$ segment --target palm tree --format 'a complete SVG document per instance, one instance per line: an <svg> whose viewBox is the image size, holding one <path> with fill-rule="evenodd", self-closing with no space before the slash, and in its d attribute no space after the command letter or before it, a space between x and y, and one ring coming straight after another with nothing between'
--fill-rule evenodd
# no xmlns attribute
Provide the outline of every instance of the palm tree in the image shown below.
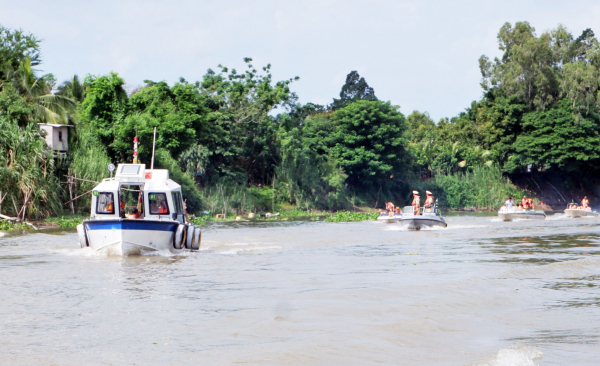
<svg viewBox="0 0 600 366"><path fill-rule="evenodd" d="M58 87L58 95L61 95L70 98L76 102L81 102L84 100L86 91L84 85L79 81L78 75L74 75L71 79L64 82Z"/></svg>
<svg viewBox="0 0 600 366"><path fill-rule="evenodd" d="M69 115L75 111L76 106L76 102L68 97L61 95L52 93L52 89L47 79L43 77L39 78L36 76L31 66L31 59L28 57L21 62L18 69L10 72L8 79L19 95L25 98L35 106L35 117L44 123L61 124L67 123Z"/></svg>

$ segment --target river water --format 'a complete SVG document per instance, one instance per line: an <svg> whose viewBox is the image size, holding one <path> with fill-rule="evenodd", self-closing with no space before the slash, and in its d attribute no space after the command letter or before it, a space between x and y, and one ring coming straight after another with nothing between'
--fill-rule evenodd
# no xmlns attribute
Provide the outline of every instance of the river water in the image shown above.
<svg viewBox="0 0 600 366"><path fill-rule="evenodd" d="M0 365L349 365L596 365L600 363L600 219L569 219L550 215L546 221L499 222L495 217L467 216L447 217L449 228L416 232L402 231L394 224L371 222L347 223L304 222L236 223L205 226L201 252L177 256L163 254L122 257L97 255L87 249L79 249L76 232L47 231L24 235L5 235L0 238Z"/></svg>

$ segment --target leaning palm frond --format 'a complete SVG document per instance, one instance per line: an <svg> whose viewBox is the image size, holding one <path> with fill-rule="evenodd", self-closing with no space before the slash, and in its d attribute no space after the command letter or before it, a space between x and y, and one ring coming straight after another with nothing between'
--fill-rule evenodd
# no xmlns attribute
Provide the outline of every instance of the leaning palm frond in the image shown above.
<svg viewBox="0 0 600 366"><path fill-rule="evenodd" d="M36 106L36 113L35 117L39 118L42 122L57 124L63 124L68 122L69 115L75 112L76 108L76 102L67 96L52 94L51 85L47 78L42 77L38 78L31 67L31 60L27 58L20 63L19 68L8 73L12 85L18 93L20 95ZM81 88L80 83L76 88ZM78 82L78 78L74 78Z"/></svg>
<svg viewBox="0 0 600 366"><path fill-rule="evenodd" d="M34 98L34 101L37 107L38 116L43 122L50 123L67 123L69 114L75 111L76 107L76 103L71 99L62 95L46 94Z"/></svg>
<svg viewBox="0 0 600 366"><path fill-rule="evenodd" d="M58 87L58 95L62 95L66 97L70 98L75 101L79 101L80 102L84 100L85 96L85 87L80 81L77 75L74 75L71 79L64 82Z"/></svg>

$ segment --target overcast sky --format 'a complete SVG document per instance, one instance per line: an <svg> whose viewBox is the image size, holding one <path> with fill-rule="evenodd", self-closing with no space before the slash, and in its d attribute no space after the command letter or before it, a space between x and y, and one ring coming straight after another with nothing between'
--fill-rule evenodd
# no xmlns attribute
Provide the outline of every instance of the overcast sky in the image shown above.
<svg viewBox="0 0 600 366"><path fill-rule="evenodd" d="M427 111L435 120L456 115L481 96L478 59L481 55L498 56L496 34L504 22L529 21L539 34L562 23L577 37L585 28L591 28L600 35L600 3L589 0L499 1L474 0L456 1L311 0L303 1L276 0L272 1L225 0L217 1L190 0L150 1L141 0L91 1L28 1L0 0L0 24L9 28L20 28L42 39L43 71L53 73L60 83L74 75L119 73L130 87L142 85L144 80L175 82L182 76L189 81L199 81L208 68L216 69L218 64L242 69L244 57L252 57L256 67L271 63L274 79L279 80L299 76L292 88L299 96L302 103L328 104L338 95L348 73L356 69L374 89L377 97L400 106L406 116L414 110Z"/></svg>

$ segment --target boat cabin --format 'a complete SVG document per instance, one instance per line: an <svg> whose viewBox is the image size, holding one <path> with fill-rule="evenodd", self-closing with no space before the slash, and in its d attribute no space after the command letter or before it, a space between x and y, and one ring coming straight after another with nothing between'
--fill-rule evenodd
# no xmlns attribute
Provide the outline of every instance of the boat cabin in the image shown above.
<svg viewBox="0 0 600 366"><path fill-rule="evenodd" d="M185 224L184 207L180 185L170 179L168 170L160 169L146 169L144 164L118 164L115 177L105 179L95 187L92 193L91 214L91 220L112 220L122 218L153 220L172 220Z"/></svg>

